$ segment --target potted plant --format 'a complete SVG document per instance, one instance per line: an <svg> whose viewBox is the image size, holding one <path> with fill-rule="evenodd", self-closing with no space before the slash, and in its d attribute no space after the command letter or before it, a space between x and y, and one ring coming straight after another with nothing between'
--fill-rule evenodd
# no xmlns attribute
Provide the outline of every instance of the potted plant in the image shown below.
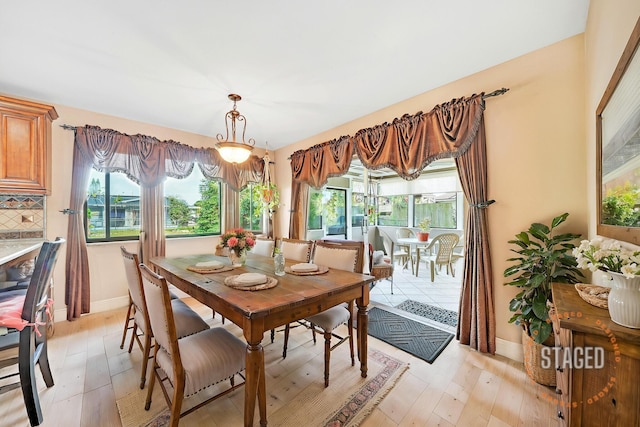
<svg viewBox="0 0 640 427"><path fill-rule="evenodd" d="M431 227L431 218L427 217L424 217L418 224L418 228L421 230L417 232L417 237L419 241L421 241L425 242L428 240L429 234Z"/></svg>
<svg viewBox="0 0 640 427"><path fill-rule="evenodd" d="M517 324L523 327L523 344L525 352L525 366L530 377L540 383L548 385L555 385L554 365L550 367L550 372L541 373L535 369L542 369L535 361L540 359L541 345L553 345L552 328L549 312L552 305L551 282L578 284L583 277L576 260L572 255L572 250L576 247L574 243L581 235L572 233L554 234L554 230L568 218L568 212L554 218L549 226L539 223L532 223L528 230L520 232L508 243L516 245L517 249L510 249L519 256L507 260L516 263L504 270L504 277L512 279L504 285L518 287L521 291L509 302L509 310L515 313L508 322ZM543 378L553 379L552 384L546 382Z"/></svg>

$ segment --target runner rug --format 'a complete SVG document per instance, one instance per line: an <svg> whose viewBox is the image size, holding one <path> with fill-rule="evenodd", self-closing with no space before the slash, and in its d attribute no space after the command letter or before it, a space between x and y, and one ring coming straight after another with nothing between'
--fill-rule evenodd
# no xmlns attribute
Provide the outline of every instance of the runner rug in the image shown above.
<svg viewBox="0 0 640 427"><path fill-rule="evenodd" d="M375 349L369 348L368 367L368 377L363 379L360 375L359 363L341 371L339 375L332 375L329 388L325 389L321 371L318 381L314 381L294 397L272 412L267 408L268 425L297 427L301 426L354 427L359 425L393 387L404 371L408 368L408 364ZM117 404L123 427L165 427L169 421L169 412L161 394L154 398L154 403L150 411L144 411L144 405L147 389L137 390L118 400ZM220 401L216 401L181 419L180 424L189 426L189 418ZM231 394L239 393L243 395L245 389L242 388ZM267 380L267 394L270 395L269 384ZM255 424L259 423L259 419L255 418ZM338 368L332 365L332 371Z"/></svg>
<svg viewBox="0 0 640 427"><path fill-rule="evenodd" d="M455 327L457 325L458 313L454 311L449 310L423 303L411 300L406 300L394 307L395 308L430 319L443 324Z"/></svg>
<svg viewBox="0 0 640 427"><path fill-rule="evenodd" d="M453 334L384 310L374 306L368 313L368 334L426 361L431 364L444 349L453 338Z"/></svg>

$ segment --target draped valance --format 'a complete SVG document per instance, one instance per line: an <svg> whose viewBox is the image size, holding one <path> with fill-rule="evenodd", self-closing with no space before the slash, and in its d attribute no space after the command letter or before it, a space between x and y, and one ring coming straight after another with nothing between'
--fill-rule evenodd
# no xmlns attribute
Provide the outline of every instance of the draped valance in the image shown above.
<svg viewBox="0 0 640 427"><path fill-rule="evenodd" d="M84 159L96 169L103 172L123 172L133 181L145 187L152 187L163 181L166 177L185 178L192 173L194 165L198 164L204 176L210 179L219 179L225 182L235 191L244 187L250 182L261 182L265 162L255 155L242 164L231 164L223 160L216 149L210 148L195 148L172 140L161 141L154 137L142 135L129 135L113 130L92 126L76 127L75 145Z"/></svg>
<svg viewBox="0 0 640 427"><path fill-rule="evenodd" d="M354 136L346 136L305 149L294 152L291 157L292 175L293 180L303 182L315 188L319 188L326 184L328 178L345 174L348 171L354 152L367 169L391 168L400 176L406 179L415 179L428 164L435 160L448 157L457 158L468 149L477 134L484 110L483 93L469 97L457 99L438 105L427 113L419 112L413 115L405 115L392 121L358 131Z"/></svg>

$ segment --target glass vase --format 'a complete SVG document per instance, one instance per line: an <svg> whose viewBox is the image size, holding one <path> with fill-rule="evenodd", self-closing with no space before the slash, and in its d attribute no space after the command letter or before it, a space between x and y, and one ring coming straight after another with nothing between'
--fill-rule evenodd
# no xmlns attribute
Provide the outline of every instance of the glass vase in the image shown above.
<svg viewBox="0 0 640 427"><path fill-rule="evenodd" d="M245 265L246 261L246 251L242 251L238 252L231 250L229 252L229 258L233 267L240 267Z"/></svg>
<svg viewBox="0 0 640 427"><path fill-rule="evenodd" d="M610 315L612 321L623 326L636 329L640 329L640 276L635 276L630 279L619 273L608 272L612 278L611 290L608 299L608 308Z"/></svg>

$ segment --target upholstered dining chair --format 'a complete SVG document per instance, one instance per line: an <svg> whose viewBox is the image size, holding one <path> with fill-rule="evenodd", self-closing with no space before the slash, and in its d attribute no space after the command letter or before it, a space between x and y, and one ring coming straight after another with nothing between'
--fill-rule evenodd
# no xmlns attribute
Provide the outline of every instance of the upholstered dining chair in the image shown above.
<svg viewBox="0 0 640 427"><path fill-rule="evenodd" d="M280 238L278 246L285 259L307 263L310 262L314 246L314 240L305 240L285 238ZM275 329L272 329L270 334L271 342L273 343L275 339ZM279 330L281 333L283 330Z"/></svg>
<svg viewBox="0 0 640 427"><path fill-rule="evenodd" d="M222 327L210 328L182 338L177 334L172 301L170 297L166 280L141 263L140 267L142 284L149 309L149 318L154 337L154 352L152 372L144 409L149 410L156 378L159 383L171 412L169 426L178 426L180 418L222 396L244 385L244 381L235 385L235 374L240 374L245 368L246 344L231 333ZM231 386L184 411L181 410L184 399L228 379ZM164 384L169 382L169 388Z"/></svg>
<svg viewBox="0 0 640 427"><path fill-rule="evenodd" d="M275 245L275 241L271 239L257 238L255 242L255 246L252 248L251 252L255 254L261 255L263 256L272 257Z"/></svg>
<svg viewBox="0 0 640 427"><path fill-rule="evenodd" d="M444 265L448 274L453 271L452 259L451 259L454 247L456 246L459 240L459 235L455 233L444 233L435 237L426 247L417 249L416 266L416 276L417 276L420 262L429 263L430 267L431 279L432 283L435 278L436 271L435 267L437 266L439 271L443 265Z"/></svg>
<svg viewBox="0 0 640 427"><path fill-rule="evenodd" d="M306 263L310 261L312 254L314 245L314 241L310 240L301 240L297 239L281 238L279 247L285 258L286 259L302 262Z"/></svg>
<svg viewBox="0 0 640 427"><path fill-rule="evenodd" d="M325 387L329 386L330 358L330 352L348 340L350 346L351 364L355 364L353 337L353 320L354 302L350 301L330 308L322 312L304 319L312 331L314 344L316 340L316 332L321 334L325 337L324 362L324 379ZM335 269L361 273L363 272L364 243L344 240L316 240L313 258L313 263ZM335 329L346 322L348 336L342 337L334 333ZM286 325L283 352L283 359L286 355L290 325ZM339 341L331 347L331 337L336 337Z"/></svg>
<svg viewBox="0 0 640 427"><path fill-rule="evenodd" d="M134 339L143 353L140 381L140 389L145 387L147 368L151 347L153 334L150 326L148 308L142 283L137 254L129 252L121 246L121 253L123 258L129 291L134 307L133 311L132 334L128 349L129 354L132 350ZM174 315L176 333L179 338L194 334L209 328L208 324L192 309L185 303L174 295L169 294Z"/></svg>
<svg viewBox="0 0 640 427"><path fill-rule="evenodd" d="M46 241L42 244L26 293L15 291L4 292L0 301L0 323L10 327L8 334L0 336L0 369L18 365L18 372L3 376L2 380L15 376L19 376L19 382L3 385L0 389L0 394L21 386L30 425L35 426L42 424L43 420L35 374L35 365L38 364L47 388L52 387L54 383L48 359L46 324L50 321L49 314L51 303L49 295L53 271L61 248L66 241L60 237L53 241ZM7 317L12 317L11 324L4 323ZM17 312L13 316L8 307L12 307ZM14 353L17 348L17 357Z"/></svg>

